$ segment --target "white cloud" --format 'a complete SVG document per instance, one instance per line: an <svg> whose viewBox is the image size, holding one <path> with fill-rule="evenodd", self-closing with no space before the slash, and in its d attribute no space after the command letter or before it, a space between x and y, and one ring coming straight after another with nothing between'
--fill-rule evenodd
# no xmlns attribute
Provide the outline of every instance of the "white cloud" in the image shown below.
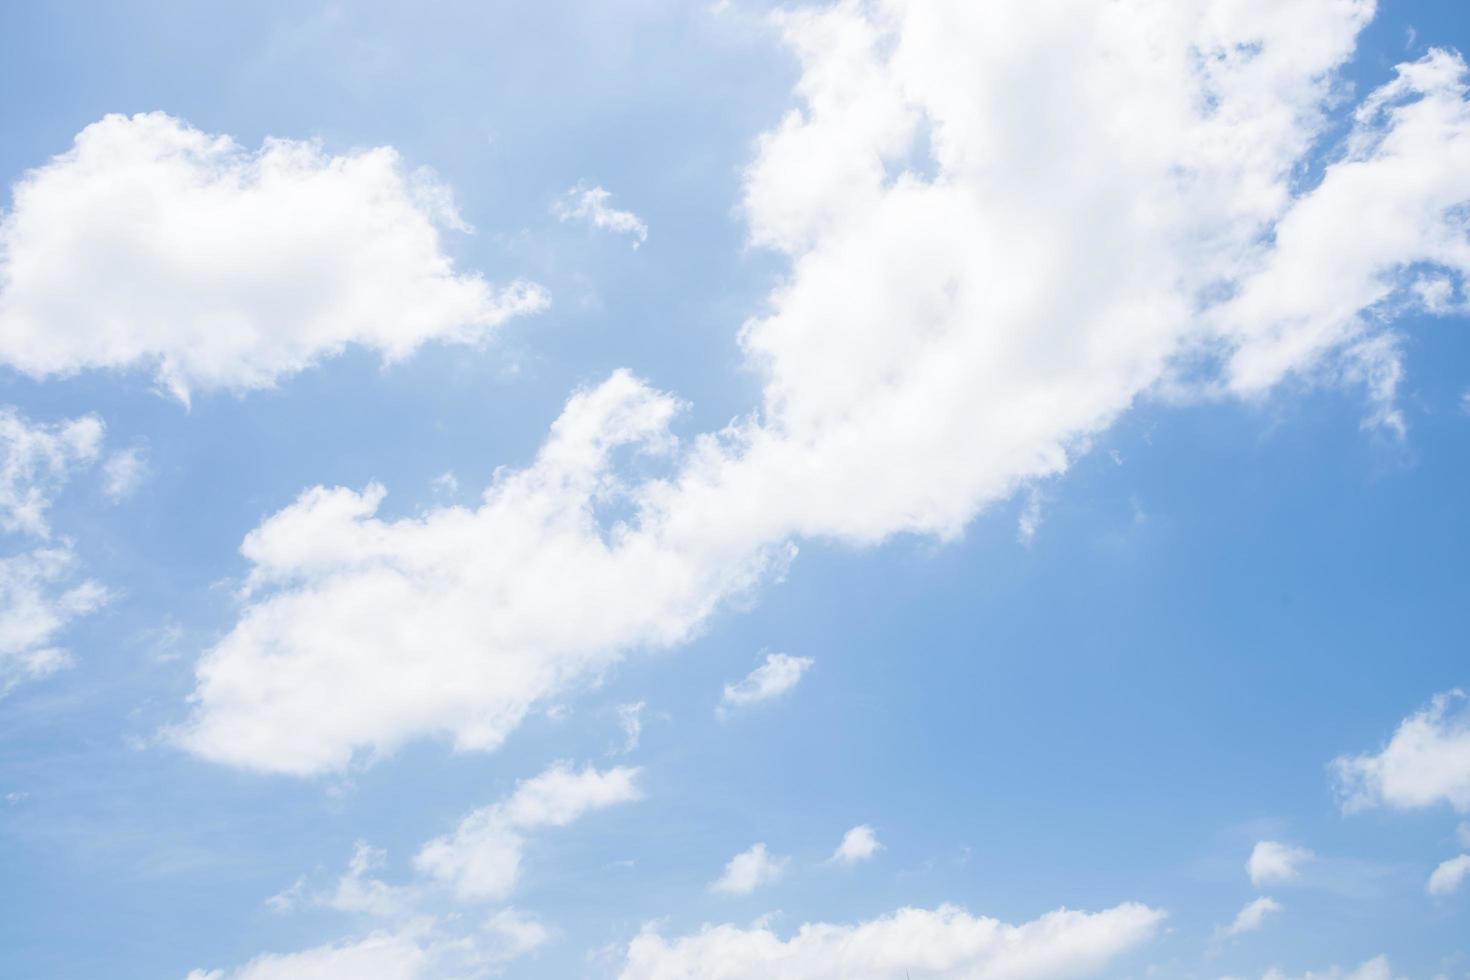
<svg viewBox="0 0 1470 980"><path fill-rule="evenodd" d="M0 693L22 680L44 676L71 664L70 655L55 643L60 633L77 619L95 611L107 602L110 593L99 583L89 579L79 580L76 571L77 561L69 546L40 548L0 559Z"/></svg>
<svg viewBox="0 0 1470 980"><path fill-rule="evenodd" d="M456 272L440 241L440 227L464 229L445 187L426 171L408 173L391 147L329 155L316 143L271 138L255 153L160 112L132 116L110 115L80 131L71 149L25 175L13 188L13 205L0 224L0 362L34 377L62 376L97 368L146 368L175 396L186 400L191 389L260 389L355 344L377 351L387 362L404 358L426 342L479 343L505 319L545 308L546 293L528 282L495 289L477 275Z"/></svg>
<svg viewBox="0 0 1470 980"><path fill-rule="evenodd" d="M805 673L815 664L813 658L792 656L784 653L772 653L767 655L763 663L754 669L738 683L725 685L719 709L722 714L782 695L795 687Z"/></svg>
<svg viewBox="0 0 1470 980"><path fill-rule="evenodd" d="M1018 926L971 915L951 905L932 910L906 908L880 918L852 925L807 923L786 941L763 927L708 926L693 934L668 941L648 927L630 944L620 980L742 980L749 977L779 976L786 980L884 980L907 973L912 980L1057 980L1098 975L1115 959L1153 937L1164 913L1136 904L1125 904L1098 913L1058 910Z"/></svg>
<svg viewBox="0 0 1470 980"><path fill-rule="evenodd" d="M244 610L233 630L198 663L193 717L175 735L185 747L207 758L252 768L306 774L345 767L358 749L387 752L412 735L451 734L459 749L494 749L533 706L612 664L628 649L674 645L691 637L724 598L742 593L783 566L791 551L782 545L761 547L714 524L673 525L642 488L621 485L613 468L614 452L634 450L657 456L672 445L667 426L679 404L620 371L597 388L575 394L531 466L501 473L476 508L446 507L391 522L374 517L386 492L375 484L362 492L316 487L250 533L241 549L252 564ZM643 512L636 522L601 525L600 509L631 501Z"/></svg>
<svg viewBox="0 0 1470 980"><path fill-rule="evenodd" d="M1315 855L1310 850L1273 841L1260 841L1254 847L1246 865L1251 882L1257 887L1293 881L1299 877L1301 866L1315 859Z"/></svg>
<svg viewBox="0 0 1470 980"><path fill-rule="evenodd" d="M624 736L624 743L621 749L622 754L632 753L640 744L642 728L641 714L646 704L641 701L634 703L617 705L618 720Z"/></svg>
<svg viewBox="0 0 1470 980"><path fill-rule="evenodd" d="M134 447L111 454L104 463L102 468L104 493L113 500L121 500L131 495L148 475L148 465L141 451Z"/></svg>
<svg viewBox="0 0 1470 980"><path fill-rule="evenodd" d="M847 831L830 859L834 863L852 865L872 858L882 847L873 828L867 825L859 825Z"/></svg>
<svg viewBox="0 0 1470 980"><path fill-rule="evenodd" d="M1325 971L1308 971L1295 980L1394 980L1393 971L1386 957L1380 956L1367 961L1352 971L1345 971L1338 967L1332 967ZM1293 980L1292 976L1273 968L1263 975L1263 980Z"/></svg>
<svg viewBox="0 0 1470 980"><path fill-rule="evenodd" d="M1239 912L1231 924L1221 931L1224 936L1231 937L1258 930L1262 927L1267 917L1281 911L1282 907L1279 903L1268 897L1260 897L1245 905Z"/></svg>
<svg viewBox="0 0 1470 980"><path fill-rule="evenodd" d="M1402 371L1392 321L1443 294L1414 289L1427 267L1462 290L1470 259L1470 118L1460 58L1435 50L1365 98L1339 145L1327 107L1343 94L1335 82L1374 6L1369 0L1120 2L1046 5L893 0L803 9L781 16L782 31L802 64L795 108L761 140L745 176L744 208L752 243L782 252L790 269L739 339L764 388L759 410L675 450L667 426L677 403L622 374L572 397L535 463L499 476L478 508L442 508L408 520L376 519L385 491L312 488L246 538L251 586L236 626L202 661L184 745L218 761L300 774L336 769L420 735L450 735L458 748L494 749L531 709L606 669L630 651L685 642L719 609L779 572L796 539L873 544L907 532L953 539L979 511L1062 471L1128 408L1143 398L1258 397L1291 378L1365 388L1371 424L1402 429L1393 394ZM616 446L671 450L663 476L624 483L612 454ZM1329 161L1316 183L1301 179L1319 157Z"/></svg>
<svg viewBox="0 0 1470 980"><path fill-rule="evenodd" d="M431 956L413 936L405 934L374 933L361 940L322 946L300 952L287 954L266 954L231 972L195 970L185 980L366 980L418 980L428 975Z"/></svg>
<svg viewBox="0 0 1470 980"><path fill-rule="evenodd" d="M567 191L563 198L557 201L552 207L553 215L563 222L578 220L587 222L595 228L629 236L635 249L647 240L648 228L644 221L631 211L615 209L608 205L612 194L600 186L589 187L581 184Z"/></svg>
<svg viewBox="0 0 1470 980"><path fill-rule="evenodd" d="M381 917L393 917L401 915L409 908L414 896L408 888L390 885L370 875L385 864L386 852L360 841L356 845L346 873L340 878L332 892L318 897L315 904L339 911L364 913Z"/></svg>
<svg viewBox="0 0 1470 980"><path fill-rule="evenodd" d="M507 908L494 913L486 922L485 930L499 939L495 959L508 960L519 958L546 944L552 937L552 931L532 916Z"/></svg>
<svg viewBox="0 0 1470 980"><path fill-rule="evenodd" d="M52 496L77 467L94 462L99 454L104 435L104 426L96 416L87 416L51 425L30 422L11 407L0 407L0 532L23 533L42 538L50 537L50 528L45 516Z"/></svg>
<svg viewBox="0 0 1470 980"><path fill-rule="evenodd" d="M507 896L518 881L526 831L541 827L560 827L589 811L642 798L636 783L637 769L620 767L600 772L590 767L577 771L560 764L520 784L508 799L475 811L463 818L453 833L426 843L414 862L420 873L451 886L463 899L498 899Z"/></svg>
<svg viewBox="0 0 1470 980"><path fill-rule="evenodd" d="M1432 895L1446 895L1456 892L1464 880L1470 876L1470 854L1462 854L1444 861L1437 866L1431 874L1426 884L1426 891Z"/></svg>
<svg viewBox="0 0 1470 980"><path fill-rule="evenodd" d="M761 886L778 880L784 872L787 862L786 858L773 856L768 853L764 843L757 843L747 850L736 855L728 862L722 875L709 886L713 891L735 895L746 895Z"/></svg>
<svg viewBox="0 0 1470 980"><path fill-rule="evenodd" d="M1466 709L1464 692L1454 690L1434 696L1429 705L1404 720L1380 753L1340 757L1333 761L1332 766L1342 807L1348 813L1380 805L1407 810L1446 802L1459 813L1470 813L1470 709Z"/></svg>

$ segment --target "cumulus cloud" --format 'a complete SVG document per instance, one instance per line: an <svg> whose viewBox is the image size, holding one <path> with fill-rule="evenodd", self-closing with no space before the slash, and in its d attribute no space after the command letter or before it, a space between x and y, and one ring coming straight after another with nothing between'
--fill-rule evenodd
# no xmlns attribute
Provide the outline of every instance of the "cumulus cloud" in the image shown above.
<svg viewBox="0 0 1470 980"><path fill-rule="evenodd" d="M419 980L427 976L432 956L412 934L375 933L359 940L322 946L290 954L264 954L235 970L192 971L185 980L364 980Z"/></svg>
<svg viewBox="0 0 1470 980"><path fill-rule="evenodd" d="M744 177L743 209L753 243L784 255L790 271L739 333L743 353L763 385L760 405L728 427L673 448L668 423L677 403L622 374L573 396L534 463L502 473L480 504L390 522L375 517L386 491L312 488L246 538L251 584L237 625L202 660L184 745L218 761L300 774L336 769L424 734L450 735L458 748L494 748L535 703L553 699L635 650L683 643L735 597L774 577L802 538L871 545L905 533L955 538L979 511L1060 473L1130 406L1145 398L1260 397L1287 381L1352 385L1368 393L1370 424L1403 429L1393 398L1402 370L1393 322L1401 313L1442 311L1470 268L1470 118L1462 59L1436 49L1363 98L1338 139L1338 76L1374 6L1369 0L1122 2L1053 5L877 0L804 8L780 16L781 32L801 63L795 107L761 139ZM668 448L667 469L634 477L612 458L615 447ZM1416 288L1430 274L1450 287Z"/></svg>
<svg viewBox="0 0 1470 980"><path fill-rule="evenodd" d="M1223 936L1232 937L1261 929L1268 917L1281 911L1282 905L1269 897L1260 897L1245 905L1239 912L1231 924L1220 931Z"/></svg>
<svg viewBox="0 0 1470 980"><path fill-rule="evenodd" d="M526 832L535 828L564 826L587 812L642 798L636 783L638 769L620 767L600 772L588 766L578 771L561 764L519 784L509 799L475 811L463 818L453 833L426 843L414 862L420 873L450 886L463 899L500 899L508 895L518 881Z"/></svg>
<svg viewBox="0 0 1470 980"><path fill-rule="evenodd" d="M1426 884L1426 891L1432 895L1448 895L1457 891L1464 880L1470 876L1470 854L1462 854L1438 864L1431 874Z"/></svg>
<svg viewBox="0 0 1470 980"><path fill-rule="evenodd" d="M1446 802L1459 813L1470 813L1470 716L1464 691L1454 690L1436 695L1426 707L1405 719L1379 753L1339 757L1331 763L1341 804L1345 812L1354 812L1380 805L1398 809L1422 808Z"/></svg>
<svg viewBox="0 0 1470 980"><path fill-rule="evenodd" d="M738 683L724 686L719 710L721 714L780 696L795 687L805 673L815 664L812 658L791 656L783 653L772 653L767 655L763 663L754 669Z"/></svg>
<svg viewBox="0 0 1470 980"><path fill-rule="evenodd" d="M851 865L871 859L882 847L873 828L867 825L859 825L847 831L830 859L831 863Z"/></svg>
<svg viewBox="0 0 1470 980"><path fill-rule="evenodd" d="M12 189L13 205L0 221L0 363L35 377L65 376L82 370L142 368L183 401L192 390L264 388L354 344L371 349L388 361L404 358L426 342L479 343L508 318L545 308L547 294L529 282L495 288L477 275L458 272L441 245L441 228L467 229L455 212L447 189L426 171L409 172L391 147L330 155L316 143L273 138L251 153L226 136L207 134L163 113L110 115L80 131L69 150L28 173Z"/></svg>
<svg viewBox="0 0 1470 980"><path fill-rule="evenodd" d="M1094 913L1060 909L1018 926L971 915L956 907L944 905L934 910L906 908L879 918L852 925L808 923L784 941L766 927L708 926L694 934L669 940L649 926L630 944L620 980L725 980L778 975L788 980L883 980L906 973L914 980L943 977L949 980L1057 980L1097 975L1117 958L1153 937L1164 913L1134 903Z"/></svg>
<svg viewBox="0 0 1470 980"><path fill-rule="evenodd" d="M787 862L787 858L770 855L764 843L757 843L750 848L734 856L727 864L721 876L711 884L711 890L731 895L747 895L758 887L778 880L784 872Z"/></svg>
<svg viewBox="0 0 1470 980"><path fill-rule="evenodd" d="M1299 878L1301 866L1313 860L1315 856L1310 850L1273 841L1261 841L1255 845L1247 862L1247 872L1253 884L1258 887L1291 881Z"/></svg>
<svg viewBox="0 0 1470 980"><path fill-rule="evenodd" d="M612 194L600 186L588 186L581 184L568 190L564 196L553 205L552 212L562 222L583 221L595 228L629 236L633 240L632 245L635 250L647 240L648 228L644 221L631 211L615 209L608 204Z"/></svg>
<svg viewBox="0 0 1470 980"><path fill-rule="evenodd" d="M616 452L667 453L676 401L621 371L602 384L572 397L531 466L501 473L475 508L452 506L393 521L375 518L386 490L315 487L249 534L241 550L252 563L244 611L234 629L198 664L193 718L174 734L189 749L210 759L260 769L303 774L343 768L359 749L387 752L411 735L450 734L459 749L494 749L534 705L609 665L630 648L673 645L690 637L724 598L743 592L780 568L791 553L784 545L761 547L718 525L671 526L664 513L619 480L612 460ZM631 502L643 511L635 522L599 523L603 510Z"/></svg>

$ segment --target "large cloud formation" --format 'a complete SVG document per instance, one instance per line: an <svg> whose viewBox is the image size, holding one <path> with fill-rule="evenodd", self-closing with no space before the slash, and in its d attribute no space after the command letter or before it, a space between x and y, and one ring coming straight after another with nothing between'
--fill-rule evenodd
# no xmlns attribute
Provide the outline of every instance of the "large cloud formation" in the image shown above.
<svg viewBox="0 0 1470 980"><path fill-rule="evenodd" d="M252 154L226 137L207 134L163 113L109 116L79 132L71 149L28 174L14 186L12 210L0 217L0 363L36 377L67 375L86 369L147 367L167 390L186 401L191 390L263 388L353 344L373 349L391 362L429 341L477 343L506 318L544 308L548 297L538 286L520 281L498 290L476 275L457 272L441 245L440 228L467 229L454 210L447 189L426 171L408 172L391 147L332 156L314 143L273 138Z"/></svg>
<svg viewBox="0 0 1470 980"><path fill-rule="evenodd" d="M534 704L604 669L631 650L683 642L723 606L773 576L802 537L868 544L906 533L954 538L980 510L1058 472L1140 398L1257 397L1283 383L1353 383L1369 395L1369 423L1402 430L1393 395L1401 371L1391 322L1403 310L1462 310L1470 257L1470 122L1463 60L1436 49L1363 98L1338 138L1339 76L1374 8L1370 0L1282 0L993 3L855 0L783 15L780 27L802 64L796 107L762 139L746 174L744 207L753 242L788 256L791 270L739 335L750 363L765 380L761 406L725 430L673 447L674 400L623 373L573 396L534 463L500 475L477 509L446 508L391 523L374 517L384 491L313 488L246 539L251 581L239 623L203 660L183 743L211 759L297 774L334 769L418 735L446 734L461 748L493 748ZM662 471L620 465L618 447L664 452Z"/></svg>

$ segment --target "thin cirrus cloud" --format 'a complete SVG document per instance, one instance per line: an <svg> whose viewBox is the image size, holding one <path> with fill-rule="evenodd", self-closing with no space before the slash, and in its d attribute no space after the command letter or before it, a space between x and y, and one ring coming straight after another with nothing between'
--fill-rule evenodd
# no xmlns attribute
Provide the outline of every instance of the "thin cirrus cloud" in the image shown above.
<svg viewBox="0 0 1470 980"><path fill-rule="evenodd" d="M543 288L521 280L496 288L476 274L458 272L443 247L441 229L468 230L455 211L447 188L427 171L408 172L394 149L384 147L330 156L317 143L274 138L252 153L225 136L209 135L165 113L110 115L79 132L71 149L29 172L13 188L13 206L0 221L0 364L41 379L93 369L146 369L169 393L186 402L195 389L243 390L267 387L353 345L371 349L388 361L402 359L427 342L480 343L511 317L541 311L549 300Z"/></svg>
<svg viewBox="0 0 1470 980"><path fill-rule="evenodd" d="M1435 695L1427 706L1404 719L1380 752L1340 756L1331 765L1343 810L1350 813L1378 806L1404 810L1447 804L1459 813L1470 813L1470 711L1463 691L1453 690Z"/></svg>
<svg viewBox="0 0 1470 980"><path fill-rule="evenodd" d="M1262 980L1394 980L1395 975L1389 960L1384 956L1377 956L1352 969L1345 969L1335 966L1319 971L1310 971L1295 977L1278 969L1272 968L1263 975Z"/></svg>
<svg viewBox="0 0 1470 980"><path fill-rule="evenodd" d="M793 689L815 662L812 658L794 656L783 653L769 653L763 662L738 683L725 685L717 711L723 718L736 710L779 697Z"/></svg>
<svg viewBox="0 0 1470 980"><path fill-rule="evenodd" d="M724 430L676 443L669 427L680 403L623 372L572 396L538 455L525 469L504 471L475 510L445 507L392 523L375 517L385 489L311 488L245 538L250 584L237 624L200 660L192 714L177 732L183 746L221 762L300 775L336 770L424 735L442 735L461 748L494 749L530 710L635 651L684 643L717 611L779 576L802 538L873 544L907 532L953 539L979 511L1066 469L1090 440L1141 398L1262 397L1285 381L1355 385L1368 395L1368 424L1397 430L1398 314L1437 311L1435 282L1461 282L1470 262L1462 247L1470 198L1470 113L1461 58L1435 49L1361 100L1343 137L1333 131L1334 80L1373 9L1369 2L1253 0L1226 8L1132 2L1036 10L996 4L897 3L880 19L858 4L790 12L779 23L802 65L796 107L760 139L744 178L744 210L752 242L788 257L791 271L739 337L764 386L760 407ZM625 477L609 453L620 444L663 459L655 476ZM1326 148L1329 161L1314 184L1297 178ZM607 498L628 502L622 520L598 521ZM1036 93L1025 115L1012 112L1008 92Z"/></svg>
<svg viewBox="0 0 1470 980"><path fill-rule="evenodd" d="M1096 975L1119 957L1151 939L1164 917L1162 913L1138 904L1125 904L1096 913L1060 909L1018 926L971 915L952 905L932 910L909 908L853 925L806 923L784 941L767 927L709 926L689 935L667 940L650 926L630 943L619 980L657 980L677 977L683 980L722 980L739 977L780 976L789 980L883 980L908 973L914 977L946 977L958 980L1056 980Z"/></svg>

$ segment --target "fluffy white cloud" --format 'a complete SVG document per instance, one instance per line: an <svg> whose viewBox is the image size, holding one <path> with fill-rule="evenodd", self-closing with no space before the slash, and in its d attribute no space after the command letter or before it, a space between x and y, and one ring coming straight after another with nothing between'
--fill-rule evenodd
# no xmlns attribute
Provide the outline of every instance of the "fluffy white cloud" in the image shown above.
<svg viewBox="0 0 1470 980"><path fill-rule="evenodd" d="M1465 706L1466 695L1457 689L1434 696L1429 705L1405 719L1379 753L1338 757L1332 765L1343 810L1352 812L1379 805L1408 810L1447 802L1459 813L1470 813L1470 710Z"/></svg>
<svg viewBox="0 0 1470 980"><path fill-rule="evenodd" d="M813 658L792 656L784 653L772 653L767 655L763 663L754 669L738 683L724 687L719 711L725 714L732 710L780 696L795 687L805 673L815 664Z"/></svg>
<svg viewBox="0 0 1470 980"><path fill-rule="evenodd" d="M1282 907L1279 903L1268 897L1261 897L1245 905L1239 912L1231 924L1221 931L1224 936L1231 937L1258 930L1263 926L1266 918L1281 911Z"/></svg>
<svg viewBox="0 0 1470 980"><path fill-rule="evenodd" d="M1379 956L1364 963L1355 969L1346 971L1338 967L1333 967L1323 971L1309 971L1295 978L1275 968L1263 975L1263 980L1394 980L1394 974L1387 957Z"/></svg>
<svg viewBox="0 0 1470 980"><path fill-rule="evenodd" d="M432 955L410 934L375 933L361 940L324 946L289 954L264 954L232 972L193 970L185 980L368 980L420 980L428 975Z"/></svg>
<svg viewBox="0 0 1470 980"><path fill-rule="evenodd" d="M391 147L331 156L315 143L272 138L250 153L225 136L209 135L163 113L108 116L79 132L71 149L25 175L13 188L13 206L0 220L0 363L36 377L64 375L87 369L144 367L181 400L194 388L261 388L354 344L373 349L392 362L428 342L476 343L509 317L542 309L548 300L540 288L520 281L498 291L476 275L456 272L440 241L440 227L464 229L445 187L426 171L407 172Z"/></svg>
<svg viewBox="0 0 1470 980"><path fill-rule="evenodd" d="M1462 854L1444 861L1437 866L1431 874L1426 884L1426 891L1432 895L1446 895L1456 892L1464 880L1470 876L1470 854Z"/></svg>
<svg viewBox="0 0 1470 980"><path fill-rule="evenodd" d="M724 605L771 575L802 537L871 544L907 532L953 538L980 510L1062 470L1138 399L1258 395L1291 378L1363 386L1377 424L1402 428L1392 400L1400 371L1392 319L1406 310L1447 311L1470 269L1470 114L1459 56L1435 50L1363 100L1340 144L1329 145L1337 75L1374 8L1371 0L1275 0L979 4L961 0L855 0L783 14L781 28L801 62L797 107L762 138L745 178L744 208L753 243L783 252L791 269L739 338L764 391L757 411L672 453L665 475L625 483L611 453L616 446L667 447L674 401L622 375L573 396L535 463L497 478L481 505L388 522L374 517L385 491L313 488L246 538L252 585L237 625L202 661L184 745L217 761L302 774L343 767L355 753L388 751L411 736L448 734L459 748L494 748L528 711L639 649L683 642ZM1301 180L1323 158L1320 180Z"/></svg>
<svg viewBox="0 0 1470 980"><path fill-rule="evenodd" d="M96 416L86 416L52 425L32 423L11 407L0 407L0 532L24 533L45 539L51 534L46 515L52 495L77 467L94 462L99 454L104 435L104 426Z"/></svg>
<svg viewBox="0 0 1470 980"><path fill-rule="evenodd" d="M847 831L830 859L834 863L852 865L872 858L882 847L873 828L867 825L859 825Z"/></svg>
<svg viewBox="0 0 1470 980"><path fill-rule="evenodd" d="M908 908L857 925L805 924L786 941L764 927L708 926L695 934L667 941L650 927L631 942L620 980L743 980L750 977L779 976L786 980L882 980L906 974L914 980L943 977L949 980L1056 980L1097 975L1116 958L1152 938L1164 913L1136 904L1125 904L1098 913L1058 910L1018 926L971 915L951 905L932 910Z"/></svg>
<svg viewBox="0 0 1470 980"><path fill-rule="evenodd" d="M552 206L553 215L563 222L580 220L588 223L595 228L629 236L633 239L633 248L637 249L647 239L648 229L646 223L633 212L614 208L608 205L612 194L600 186L589 187L580 184L567 191L565 195Z"/></svg>
<svg viewBox="0 0 1470 980"><path fill-rule="evenodd" d="M770 855L764 843L757 843L750 848L734 856L727 864L721 876L711 884L711 890L731 895L747 895L758 887L778 880L784 872L787 862L787 858Z"/></svg>
<svg viewBox="0 0 1470 980"><path fill-rule="evenodd" d="M678 403L622 372L570 400L532 466L500 474L477 508L447 507L390 522L374 517L386 491L314 488L248 535L242 550L253 566L239 623L198 665L194 717L175 734L184 746L207 758L255 768L303 774L344 767L359 748L386 752L411 735L445 733L462 749L493 749L518 724L533 704L610 665L628 648L672 645L689 638L725 597L741 593L781 566L791 553L785 546L755 547L745 537L711 525L676 528L617 479L612 456L621 449L656 455L671 448L668 424ZM633 500L644 512L636 523L601 524L600 513Z"/></svg>
<svg viewBox="0 0 1470 980"><path fill-rule="evenodd" d="M463 818L453 833L429 842L419 852L415 864L421 873L451 886L464 899L499 899L509 894L519 878L521 859L525 844L525 832L535 828L564 826L589 811L640 799L636 769L620 767L600 772L588 766L579 771L559 764L520 784L508 799L475 811Z"/></svg>
<svg viewBox="0 0 1470 980"><path fill-rule="evenodd" d="M1289 882L1299 877L1301 866L1313 860L1315 856L1310 850L1273 841L1260 841L1254 847L1245 867L1254 886L1261 887L1271 884Z"/></svg>

